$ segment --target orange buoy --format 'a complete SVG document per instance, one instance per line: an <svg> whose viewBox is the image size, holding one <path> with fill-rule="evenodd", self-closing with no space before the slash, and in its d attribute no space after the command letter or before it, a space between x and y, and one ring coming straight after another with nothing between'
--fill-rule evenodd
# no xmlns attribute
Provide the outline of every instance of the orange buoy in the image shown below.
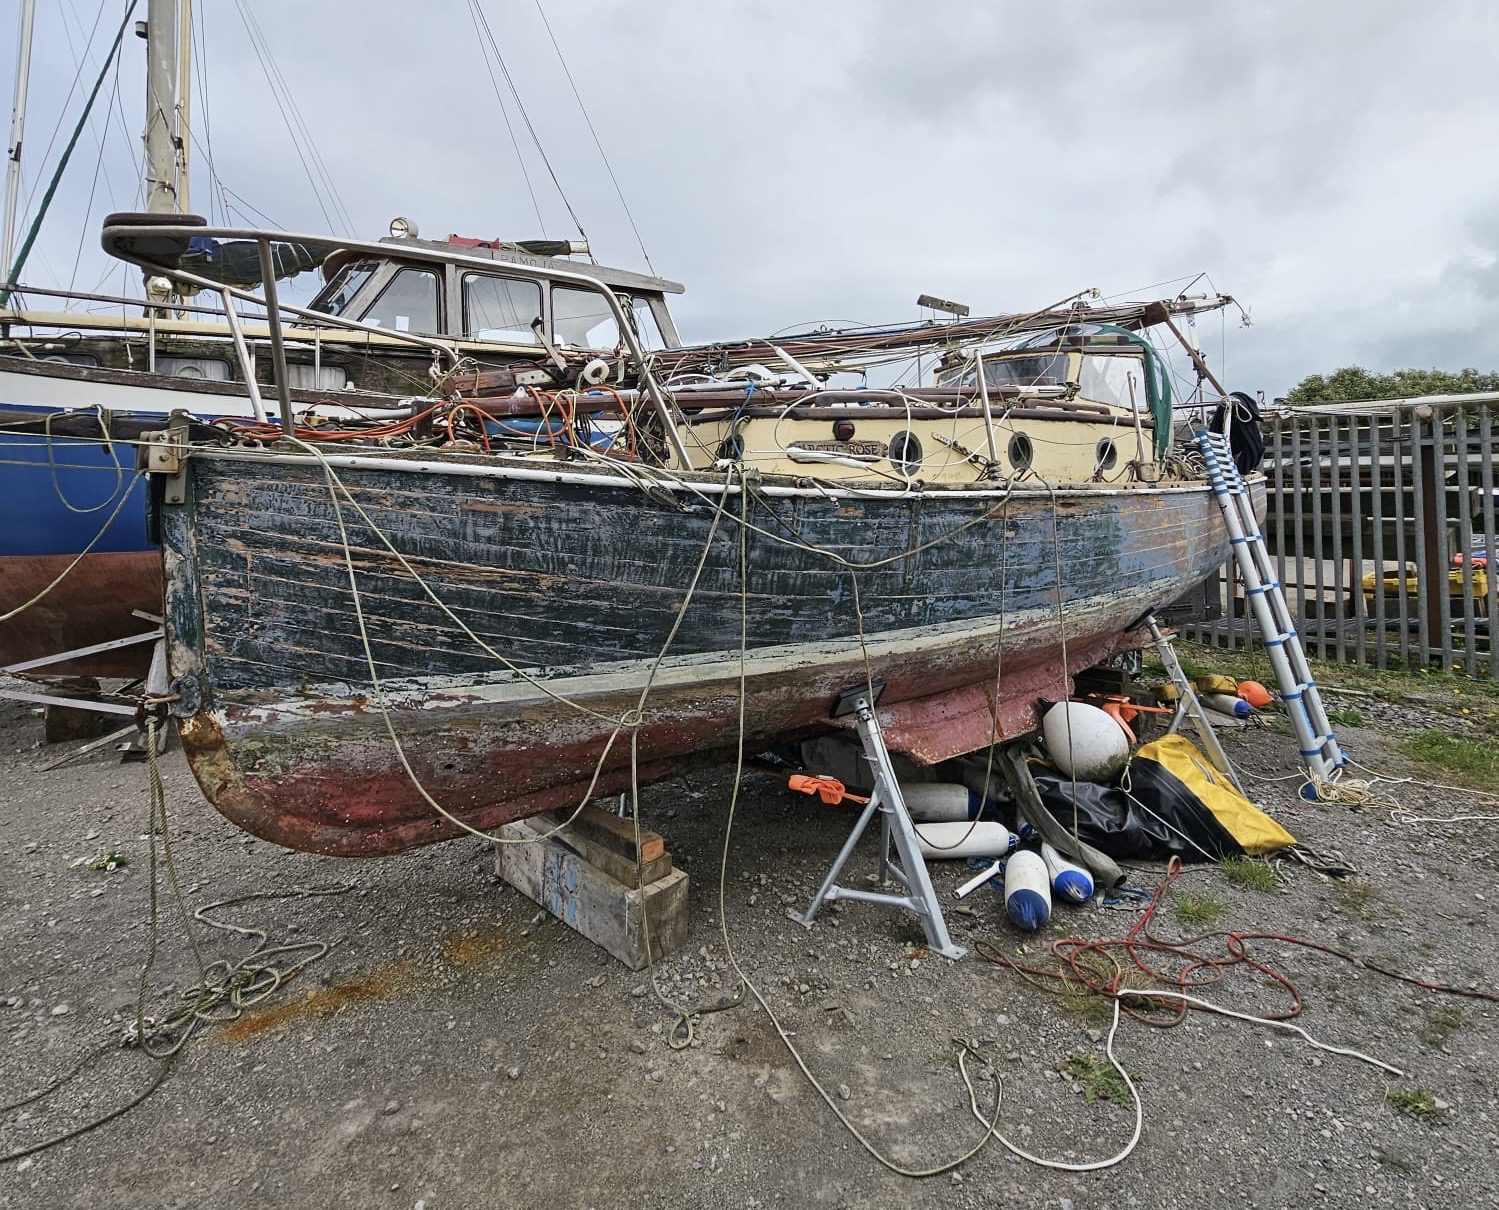
<svg viewBox="0 0 1499 1210"><path fill-rule="evenodd" d="M1261 683L1251 680L1246 680L1239 683L1236 695L1255 709L1263 709L1271 705L1273 699L1269 690Z"/></svg>

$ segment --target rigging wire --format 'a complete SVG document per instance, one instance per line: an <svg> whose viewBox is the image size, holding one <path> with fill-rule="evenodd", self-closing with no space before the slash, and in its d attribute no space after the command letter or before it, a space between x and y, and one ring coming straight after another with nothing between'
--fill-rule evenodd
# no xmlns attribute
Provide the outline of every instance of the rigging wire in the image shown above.
<svg viewBox="0 0 1499 1210"><path fill-rule="evenodd" d="M244 197L225 185L222 188L225 199L224 203L226 211L233 211L242 218L252 215L261 219L274 228L283 231L287 230L285 225L272 218L251 204ZM238 205L229 202L228 198L233 198Z"/></svg>
<svg viewBox="0 0 1499 1210"><path fill-rule="evenodd" d="M276 62L264 33L244 0L235 0L235 5L284 123L320 210L330 230L342 229L345 234L353 234L354 225L285 78Z"/></svg>
<svg viewBox="0 0 1499 1210"><path fill-rule="evenodd" d="M490 56L485 50L482 33L474 6L470 3L470 16L476 35L480 40L480 50L503 119L537 220L538 234L545 235L545 222L542 216L532 180L497 79Z"/></svg>
<svg viewBox="0 0 1499 1210"><path fill-rule="evenodd" d="M127 126L118 88L116 88L111 97L110 107L105 116L106 129L112 120L118 128L121 146L129 149L132 155L134 145L131 133ZM81 34L83 23L72 0L68 0L68 5ZM135 181L135 198L140 199L143 183L139 173L134 173ZM105 179L106 187L112 199L116 195L106 169ZM135 205L139 209L139 201Z"/></svg>
<svg viewBox="0 0 1499 1210"><path fill-rule="evenodd" d="M469 0L470 10L475 19L476 26L481 27L481 49L486 41L529 134L560 198L581 238L587 243L588 238L579 218L565 192L525 107L489 22L478 0Z"/></svg>
<svg viewBox="0 0 1499 1210"><path fill-rule="evenodd" d="M211 110L208 91L209 77L207 65L206 5L198 10L193 26L192 54L203 134L201 142L196 136L196 132L189 130L192 141L208 169L210 181L210 218L214 218L214 208L227 219L229 207L224 196L224 186L216 167L213 145Z"/></svg>
<svg viewBox="0 0 1499 1210"><path fill-rule="evenodd" d="M45 164L50 156L68 113L68 108L84 77L85 63L80 59L75 64L75 72L67 93L62 102L53 128L38 163ZM43 178L39 176L30 183L18 220L22 216L30 216L32 206L37 190ZM106 0L102 0L100 10L88 35L88 45L92 44Z"/></svg>
<svg viewBox="0 0 1499 1210"><path fill-rule="evenodd" d="M139 0L130 0L105 59L104 64L89 93L79 120L75 126L52 174L21 245L8 269L4 286L0 288L0 303L8 301L34 245L42 223L53 200L60 182L110 69L111 61L118 56L125 30Z"/></svg>
<svg viewBox="0 0 1499 1210"><path fill-rule="evenodd" d="M647 267L652 274L656 272L638 227L607 154L603 146L558 42L553 32L540 0L535 0L535 5L571 89L635 237Z"/></svg>
<svg viewBox="0 0 1499 1210"><path fill-rule="evenodd" d="M84 248L88 242L87 238L90 229L97 189L102 173L107 192L112 196L113 191L104 162L106 140L95 132L98 148L87 203L84 210L83 223L68 282L69 291L74 290ZM110 106L119 93L120 57L115 55ZM108 109L105 116L106 134L108 129Z"/></svg>

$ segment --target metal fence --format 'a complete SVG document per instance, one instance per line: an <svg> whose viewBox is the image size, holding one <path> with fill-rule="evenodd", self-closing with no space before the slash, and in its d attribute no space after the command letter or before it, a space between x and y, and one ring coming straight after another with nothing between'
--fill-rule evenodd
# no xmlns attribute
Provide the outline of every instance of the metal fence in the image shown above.
<svg viewBox="0 0 1499 1210"><path fill-rule="evenodd" d="M1307 651L1322 658L1387 667L1437 667L1478 676L1495 676L1490 636L1499 630L1499 580L1490 575L1488 556L1495 540L1495 411L1499 409L1499 393L1374 404L1301 406L1265 420L1267 509L1262 529ZM1209 620L1184 627L1189 639L1240 650L1260 642L1232 561L1206 586Z"/></svg>

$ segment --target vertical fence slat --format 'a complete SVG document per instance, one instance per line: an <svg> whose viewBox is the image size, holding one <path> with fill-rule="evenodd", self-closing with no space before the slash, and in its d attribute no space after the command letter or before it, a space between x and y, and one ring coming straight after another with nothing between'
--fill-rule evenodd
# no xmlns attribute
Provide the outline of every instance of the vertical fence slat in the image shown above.
<svg viewBox="0 0 1499 1210"><path fill-rule="evenodd" d="M1464 649L1463 656L1463 668L1470 677L1477 675L1476 631L1473 594L1474 584L1472 562L1473 541L1472 520L1472 500L1468 461L1470 446L1470 431L1466 409L1458 407L1453 413L1460 552L1462 556L1461 577L1463 611L1462 624Z"/></svg>
<svg viewBox="0 0 1499 1210"><path fill-rule="evenodd" d="M1286 481L1286 454L1285 429L1280 416L1275 415L1272 428L1272 446L1276 471L1275 484L1271 487L1275 537L1277 578L1283 590L1286 578L1286 514L1285 503Z"/></svg>
<svg viewBox="0 0 1499 1210"><path fill-rule="evenodd" d="M1410 410L1400 409L1392 413L1394 423L1392 438L1396 471L1394 496L1396 561L1397 565L1396 581L1397 585L1396 599L1399 629L1399 649L1402 666L1410 667L1410 616L1408 595L1406 588L1408 550L1407 529L1413 509L1406 506L1415 499L1415 463L1414 418ZM1407 495L1406 485L1409 480L1411 495ZM1409 477L1404 473L1407 467L1412 468ZM1379 587L1382 593L1385 587L1382 582Z"/></svg>
<svg viewBox="0 0 1499 1210"><path fill-rule="evenodd" d="M1435 626L1440 636L1440 654L1442 671L1451 673L1453 665L1453 625L1449 572L1451 565L1449 534L1449 501L1447 443L1445 416L1440 410L1431 414L1433 483L1428 489L1428 497L1437 505L1433 523L1429 520L1431 574L1433 578L1428 595L1435 605L1436 618Z"/></svg>
<svg viewBox="0 0 1499 1210"><path fill-rule="evenodd" d="M1345 601L1351 608L1354 630L1354 659L1362 665L1368 662L1365 637L1365 616L1362 580L1364 569L1363 527L1366 514L1363 499L1364 468L1366 464L1366 453L1360 441L1360 417L1352 416L1349 425L1349 450L1348 463L1350 492L1347 512L1351 529L1352 565L1346 574ZM1365 421L1372 429L1372 421L1365 417Z"/></svg>
<svg viewBox="0 0 1499 1210"><path fill-rule="evenodd" d="M1324 536L1320 515L1312 530L1312 541L1315 618L1314 640L1317 654L1322 658L1327 658L1325 603ZM1321 432L1324 419L1315 415L1310 418L1310 482L1319 501L1323 499L1324 481ZM1308 623L1312 619L1308 613Z"/></svg>
<svg viewBox="0 0 1499 1210"><path fill-rule="evenodd" d="M1344 476L1341 457L1340 422L1338 416L1330 416L1328 426L1328 463L1329 497L1331 504L1331 543L1332 567L1331 580L1335 595L1333 606L1335 633L1333 645L1337 660L1342 664L1347 658L1344 630L1345 605L1342 589L1345 572L1343 561L1342 521L1344 512L1342 497Z"/></svg>
<svg viewBox="0 0 1499 1210"><path fill-rule="evenodd" d="M1371 420L1370 431L1372 538L1374 571L1373 576L1374 590L1372 598L1374 621L1375 660L1379 669L1388 667L1388 641L1385 598L1383 590L1384 546L1384 508L1385 476L1380 437L1384 419L1377 415ZM1401 479L1398 464L1392 476L1398 490ZM1361 580L1359 597L1363 599Z"/></svg>
<svg viewBox="0 0 1499 1210"><path fill-rule="evenodd" d="M1499 578L1496 578L1494 561L1495 553L1493 435L1491 412L1488 403L1480 406L1479 426L1480 448L1480 476L1483 494L1482 505L1482 519L1484 547L1488 562L1485 569L1487 628L1485 647L1488 661L1488 674L1492 679L1497 675L1494 655L1496 638L1499 634Z"/></svg>
<svg viewBox="0 0 1499 1210"><path fill-rule="evenodd" d="M1293 572L1295 587L1295 604L1291 610L1293 617L1305 618L1305 548L1304 503L1306 476L1302 461L1304 417L1296 415L1291 420L1293 486L1292 509L1294 530L1292 541L1294 551Z"/></svg>
<svg viewBox="0 0 1499 1210"><path fill-rule="evenodd" d="M1429 667L1431 654L1429 626L1430 610L1425 595L1429 582L1426 577L1426 554L1430 536L1427 527L1428 505L1429 452L1420 418L1413 408L1410 413L1411 466L1412 488L1413 554L1418 598L1416 602L1416 631L1420 666Z"/></svg>

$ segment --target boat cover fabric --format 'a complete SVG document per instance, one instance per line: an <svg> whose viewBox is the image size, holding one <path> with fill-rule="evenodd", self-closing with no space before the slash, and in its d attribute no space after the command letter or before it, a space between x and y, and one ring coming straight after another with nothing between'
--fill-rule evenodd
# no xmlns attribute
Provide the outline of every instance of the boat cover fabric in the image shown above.
<svg viewBox="0 0 1499 1210"><path fill-rule="evenodd" d="M1184 736L1170 735L1142 746L1133 757L1118 786L1077 781L1074 801L1074 781L1056 770L1033 769L1043 805L1063 827L1116 860L1166 860L1175 855L1185 862L1217 861L1247 854L1266 854L1295 843L1293 836L1243 797Z"/></svg>

